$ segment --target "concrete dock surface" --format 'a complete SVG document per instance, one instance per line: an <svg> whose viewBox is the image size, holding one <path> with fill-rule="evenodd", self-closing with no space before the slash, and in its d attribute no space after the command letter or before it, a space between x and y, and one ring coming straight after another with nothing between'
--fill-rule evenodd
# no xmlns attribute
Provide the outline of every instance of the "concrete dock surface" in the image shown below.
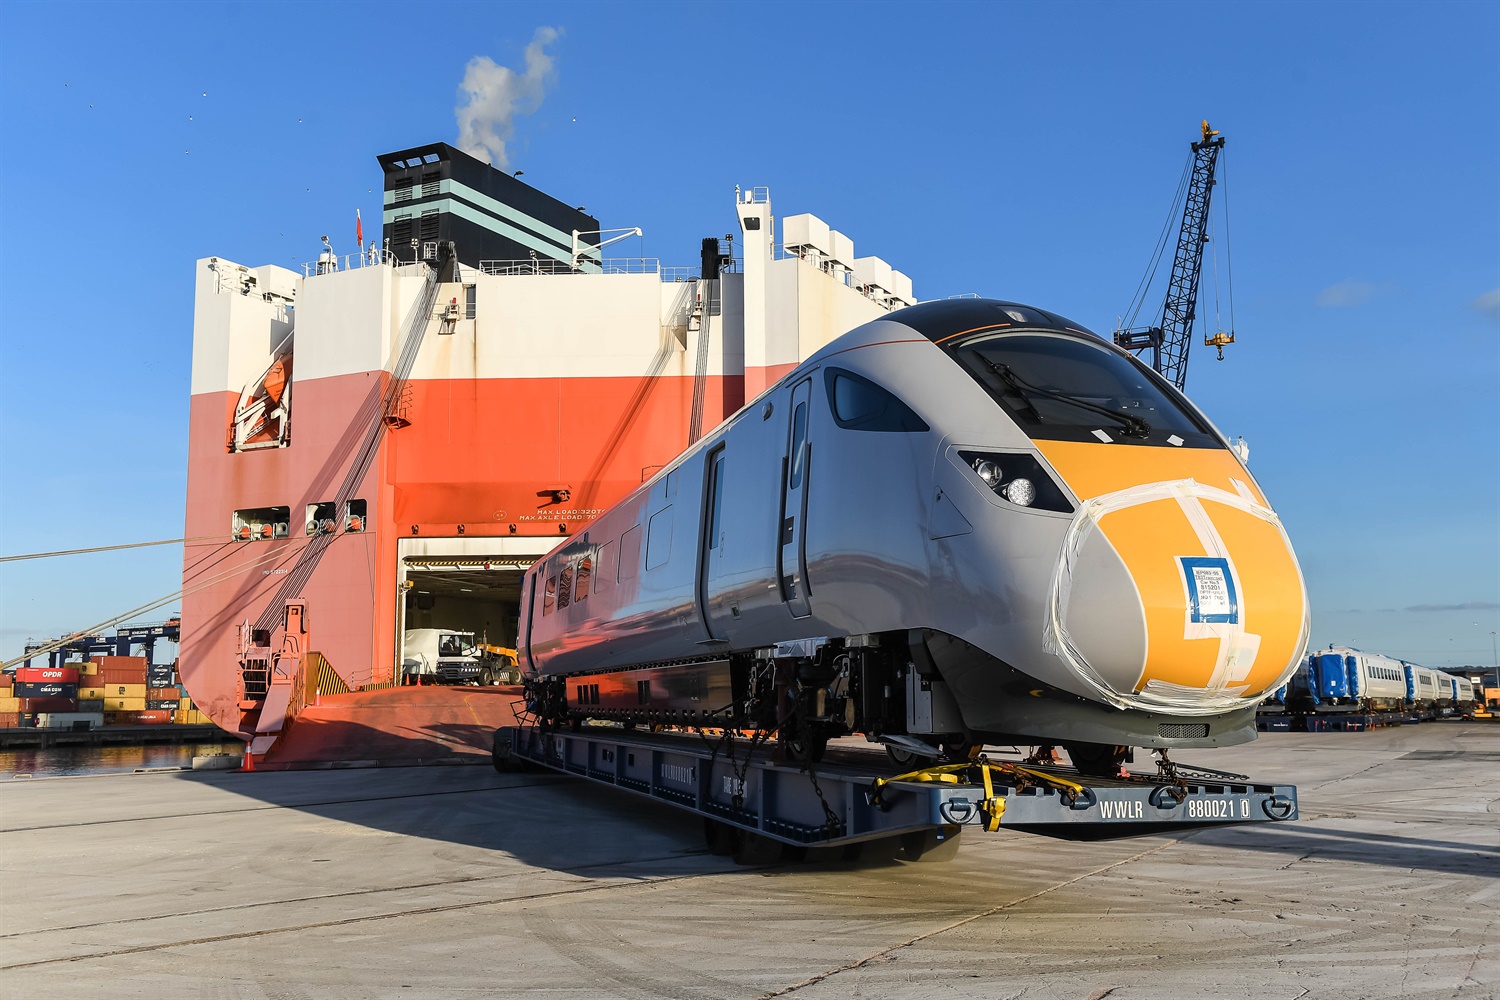
<svg viewBox="0 0 1500 1000"><path fill-rule="evenodd" d="M1299 786L1300 821L1211 827L1097 842L1060 841L1020 832L965 831L956 859L945 863L864 862L746 869L705 850L699 820L669 806L552 773L498 774L485 765L263 773L181 772L7 782L0 786L0 997L408 998L535 997L1050 998L1076 1000L1237 996L1276 999L1500 996L1500 724L1448 722L1356 733L1268 734L1249 746L1178 754L1184 761Z"/></svg>

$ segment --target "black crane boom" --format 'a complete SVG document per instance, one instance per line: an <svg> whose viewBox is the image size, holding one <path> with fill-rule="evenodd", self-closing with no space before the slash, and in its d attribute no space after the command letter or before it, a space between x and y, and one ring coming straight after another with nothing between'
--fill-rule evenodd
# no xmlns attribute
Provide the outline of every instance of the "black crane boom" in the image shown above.
<svg viewBox="0 0 1500 1000"><path fill-rule="evenodd" d="M1204 246L1208 241L1207 226L1217 158L1226 140L1205 121L1202 125L1202 140L1191 143L1193 160L1183 206L1182 219L1167 292L1159 323L1154 327L1116 330L1113 338L1117 344L1138 354L1145 349L1151 349L1153 367L1179 389L1184 387L1193 326L1196 314ZM1212 346L1222 346L1233 341L1233 334L1220 332L1205 342Z"/></svg>

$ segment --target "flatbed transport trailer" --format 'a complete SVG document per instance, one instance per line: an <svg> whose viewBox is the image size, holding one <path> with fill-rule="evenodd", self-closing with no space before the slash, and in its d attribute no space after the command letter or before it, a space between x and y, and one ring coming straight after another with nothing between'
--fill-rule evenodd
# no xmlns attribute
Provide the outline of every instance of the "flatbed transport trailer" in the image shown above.
<svg viewBox="0 0 1500 1000"><path fill-rule="evenodd" d="M749 865L822 856L849 858L880 844L907 860L951 858L965 829L995 830L1007 828L1068 837L1118 836L1209 824L1288 821L1298 818L1296 786L1259 783L1240 775L1173 764L1159 765L1157 775L1125 774L1117 778L1086 777L1067 767L980 755L968 762L901 771L881 749L846 739L831 744L825 759L815 765L779 760L773 744L722 732L649 732L614 726L585 726L571 732L525 725L500 728L494 736L494 766L503 772L541 766L680 807L702 818L709 848Z"/></svg>

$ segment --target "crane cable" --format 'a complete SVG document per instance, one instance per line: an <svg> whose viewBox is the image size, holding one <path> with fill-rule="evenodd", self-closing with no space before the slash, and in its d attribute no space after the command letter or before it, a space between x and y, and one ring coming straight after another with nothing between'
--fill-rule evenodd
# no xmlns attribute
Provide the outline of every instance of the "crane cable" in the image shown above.
<svg viewBox="0 0 1500 1000"><path fill-rule="evenodd" d="M1169 235L1173 222L1180 217L1193 165L1193 159L1189 158L1180 177L1178 186L1146 270L1127 309L1128 317L1121 325L1122 330L1135 327L1140 309L1144 306L1147 292L1152 284L1169 241Z"/></svg>
<svg viewBox="0 0 1500 1000"><path fill-rule="evenodd" d="M45 558L102 552L174 544L190 543L209 540L222 539L223 535L212 535L180 538L95 547L4 556L0 556L0 563Z"/></svg>
<svg viewBox="0 0 1500 1000"><path fill-rule="evenodd" d="M283 546L166 595L60 639L49 641L19 656L0 663L0 671L36 657L49 654L79 639L98 634L107 628L133 619L183 597L191 596L270 561L292 554L289 547ZM305 546L314 536L292 540L297 547Z"/></svg>
<svg viewBox="0 0 1500 1000"><path fill-rule="evenodd" d="M1225 231L1224 242L1226 253L1225 283L1231 320L1228 331L1231 335L1235 328L1232 276L1232 245L1229 233L1229 210L1227 186L1227 159L1221 154L1219 169L1223 191L1220 200ZM1225 331L1222 321L1220 298L1219 275L1217 264L1217 236L1212 234L1214 224L1211 217L1209 222L1214 282L1214 303L1216 326L1215 334ZM1205 318L1205 343L1208 343Z"/></svg>

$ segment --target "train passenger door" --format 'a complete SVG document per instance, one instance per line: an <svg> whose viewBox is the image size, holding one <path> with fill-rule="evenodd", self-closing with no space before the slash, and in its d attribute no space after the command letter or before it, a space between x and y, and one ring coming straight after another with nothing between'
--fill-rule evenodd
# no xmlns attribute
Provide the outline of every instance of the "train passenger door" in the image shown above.
<svg viewBox="0 0 1500 1000"><path fill-rule="evenodd" d="M783 466L783 482L778 563L781 597L795 619L810 615L805 550L805 528L810 458L809 443L811 378L802 381L793 388L788 422L787 443Z"/></svg>
<svg viewBox="0 0 1500 1000"><path fill-rule="evenodd" d="M700 541L697 595L700 616L703 620L710 644L727 641L722 601L718 600L721 588L725 546L725 526L723 514L726 466L725 461L725 446L721 444L710 452L705 460L703 509L701 521L702 533Z"/></svg>

